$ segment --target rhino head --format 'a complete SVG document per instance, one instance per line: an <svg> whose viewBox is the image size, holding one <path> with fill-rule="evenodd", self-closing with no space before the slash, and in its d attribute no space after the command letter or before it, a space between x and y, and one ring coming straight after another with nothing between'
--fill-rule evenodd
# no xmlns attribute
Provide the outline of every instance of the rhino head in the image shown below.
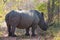
<svg viewBox="0 0 60 40"><path fill-rule="evenodd" d="M38 15L40 19L39 23L38 24L42 30L46 31L49 27L50 26L54 25L56 23L54 22L51 23L45 22L44 17L44 13L42 12L41 11Z"/></svg>
<svg viewBox="0 0 60 40"><path fill-rule="evenodd" d="M39 19L40 19L38 24L41 29L45 31L48 29L48 24L45 22L44 17L44 13L42 12L40 12L36 10L30 10L30 12L32 12L38 15Z"/></svg>
<svg viewBox="0 0 60 40"><path fill-rule="evenodd" d="M44 17L44 13L42 12L40 12L36 10L30 10L30 12L32 12L38 15L39 19L40 19L38 24L41 29L45 31L50 27L48 26L52 26L54 23L54 22L50 24L47 22L45 22Z"/></svg>
<svg viewBox="0 0 60 40"><path fill-rule="evenodd" d="M37 14L39 18L40 19L38 24L41 29L45 31L48 29L48 25L46 21L45 23L44 17L44 13L43 12L39 12L41 13Z"/></svg>

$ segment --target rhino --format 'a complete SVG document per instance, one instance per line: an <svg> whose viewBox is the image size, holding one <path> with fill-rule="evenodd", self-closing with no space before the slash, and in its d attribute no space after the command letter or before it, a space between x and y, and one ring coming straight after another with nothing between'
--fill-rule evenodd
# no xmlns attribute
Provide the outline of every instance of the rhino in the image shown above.
<svg viewBox="0 0 60 40"><path fill-rule="evenodd" d="M45 21L44 19L44 15L43 12L40 12L36 10L11 10L10 12L6 14L5 19L7 26L8 32L8 36L15 37L16 37L15 32L16 27L17 28L22 29L26 29L26 31L25 35L27 36L31 35L29 33L29 29L32 28L32 32L31 30L32 33L32 37L33 36L37 35L35 34L35 30L38 24L40 28L45 31L47 30L48 26Z"/></svg>

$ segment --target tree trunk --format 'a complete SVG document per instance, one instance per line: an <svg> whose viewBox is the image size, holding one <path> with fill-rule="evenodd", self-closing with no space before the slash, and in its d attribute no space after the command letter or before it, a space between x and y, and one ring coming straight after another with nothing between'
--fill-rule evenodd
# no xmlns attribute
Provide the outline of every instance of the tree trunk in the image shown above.
<svg viewBox="0 0 60 40"><path fill-rule="evenodd" d="M48 11L48 23L49 23L53 22L54 10L55 5L54 2L56 1L52 0L52 5L49 3L51 3L50 0L48 0L48 7L47 5Z"/></svg>

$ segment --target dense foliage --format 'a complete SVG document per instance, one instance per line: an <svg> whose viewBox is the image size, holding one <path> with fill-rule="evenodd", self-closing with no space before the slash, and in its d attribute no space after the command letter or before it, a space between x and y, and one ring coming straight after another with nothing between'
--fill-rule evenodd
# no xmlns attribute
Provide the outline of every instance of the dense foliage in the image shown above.
<svg viewBox="0 0 60 40"><path fill-rule="evenodd" d="M12 0L10 1L10 0L6 0L6 2L3 1L3 0L0 0L0 26L3 21L4 21L4 18L7 12L11 10L11 9L19 9L16 7L19 6L21 0L16 0L16 1ZM54 14L55 16L54 17L55 19L53 19L55 21L55 24L53 26L50 26L50 27L47 32L49 32L49 33L51 32L51 34L53 34L55 37L54 40L60 40L60 36L59 36L60 35L60 19L58 19L58 15L55 15L55 13L58 14L56 11L57 11L57 7L60 6L59 0L56 0L54 1L55 6L53 12L55 12ZM35 6L34 4L36 10L38 10L41 11L45 13L45 15L47 15L48 18L48 9L47 9L47 3L46 2L40 3L38 5ZM52 2L53 0L50 0L50 7L52 9ZM12 2L12 4L11 5L7 5ZM58 20L59 20L59 24L58 24ZM36 3L36 1L34 3ZM50 14L52 14L52 12ZM45 17L46 18L46 16ZM60 14L59 15L60 15ZM60 17L60 16L59 17Z"/></svg>

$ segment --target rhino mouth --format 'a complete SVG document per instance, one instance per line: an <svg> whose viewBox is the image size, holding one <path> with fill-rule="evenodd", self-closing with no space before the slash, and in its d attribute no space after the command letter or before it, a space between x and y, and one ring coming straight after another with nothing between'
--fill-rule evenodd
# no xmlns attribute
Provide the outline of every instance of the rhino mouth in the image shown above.
<svg viewBox="0 0 60 40"><path fill-rule="evenodd" d="M45 22L41 22L38 24L40 28L41 29L44 31L47 31L48 27L48 26Z"/></svg>
<svg viewBox="0 0 60 40"><path fill-rule="evenodd" d="M44 31L47 31L48 27L49 26L43 26L45 25L39 27Z"/></svg>
<svg viewBox="0 0 60 40"><path fill-rule="evenodd" d="M54 22L50 24L43 22L45 23L39 23L39 27L44 31L48 31L46 30L50 27L48 26L51 26L55 24Z"/></svg>

